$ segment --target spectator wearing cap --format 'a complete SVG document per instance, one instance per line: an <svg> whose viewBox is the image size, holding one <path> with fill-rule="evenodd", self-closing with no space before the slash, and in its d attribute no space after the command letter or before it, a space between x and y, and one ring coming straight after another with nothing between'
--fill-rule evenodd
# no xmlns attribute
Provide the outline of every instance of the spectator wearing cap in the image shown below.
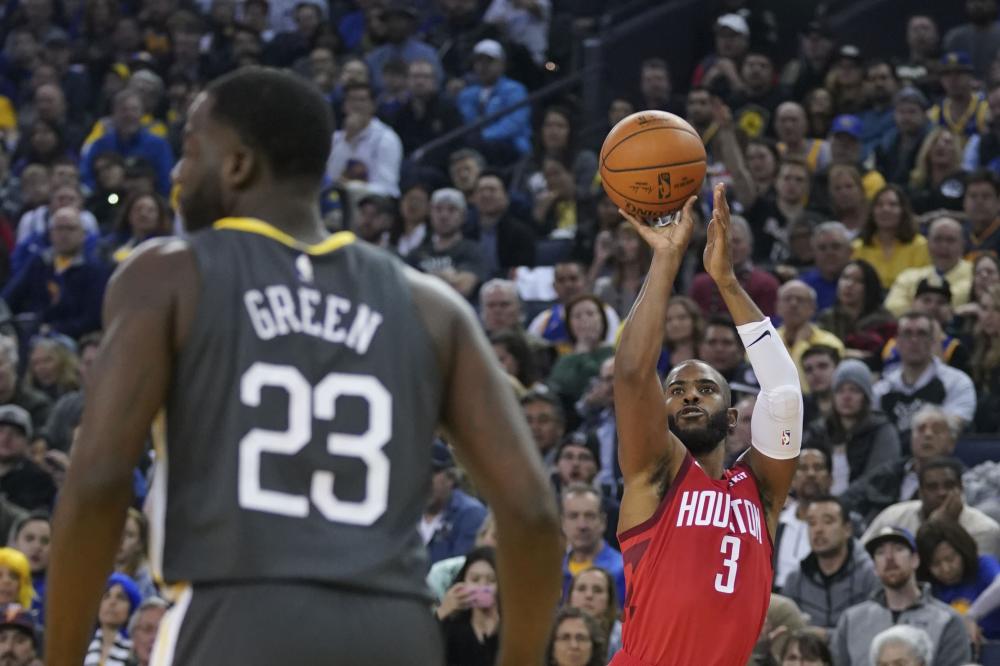
<svg viewBox="0 0 1000 666"><path fill-rule="evenodd" d="M808 92L817 88L822 88L835 51L835 44L833 34L826 22L821 20L814 20L809 22L799 36L800 45L798 58L786 64L781 74L781 83L789 92L792 99L803 99Z"/></svg>
<svg viewBox="0 0 1000 666"><path fill-rule="evenodd" d="M408 259L409 263L424 272L440 277L463 296L470 299L485 275L484 261L478 244L463 237L462 228L465 220L467 204L461 192L453 188L441 188L431 195L430 224L432 234L421 247L411 253Z"/></svg>
<svg viewBox="0 0 1000 666"><path fill-rule="evenodd" d="M366 182L369 190L374 193L394 197L399 197L399 182L402 157L402 141L390 126L375 117L375 102L372 89L368 84L358 82L345 85L343 91L343 104L344 120L341 128L334 132L326 173L329 180L338 182L361 181Z"/></svg>
<svg viewBox="0 0 1000 666"><path fill-rule="evenodd" d="M875 407L872 389L872 375L867 365L858 359L845 359L839 363L833 375L832 388L832 411L828 416L822 417L808 426L811 445L822 445L830 452L832 465L832 482L831 493L838 496L847 489L849 484L864 476L873 469L891 460L898 458L901 452L899 437L894 425Z"/></svg>
<svg viewBox="0 0 1000 666"><path fill-rule="evenodd" d="M430 63L434 70L434 75L437 82L443 81L444 73L437 51L430 45L416 38L414 34L418 17L416 8L408 0L390 0L385 6L383 13L385 28L385 43L371 51L366 59L372 78L372 86L377 92L383 89L382 70L386 63L393 60L401 60L408 64L420 60Z"/></svg>
<svg viewBox="0 0 1000 666"><path fill-rule="evenodd" d="M402 140L404 155L410 156L414 151L436 138L462 125L462 117L453 101L440 93L441 83L440 73L432 60L416 59L408 63L406 85L408 97L389 122ZM437 167L442 171L446 171L448 158L447 145L423 155L423 163Z"/></svg>
<svg viewBox="0 0 1000 666"><path fill-rule="evenodd" d="M904 442L908 439L913 415L925 404L939 404L946 413L960 420L962 429L970 422L975 414L977 398L972 380L967 374L949 366L936 355L935 322L929 314L910 310L899 318L898 335L899 365L885 372L873 388L879 407L899 429Z"/></svg>
<svg viewBox="0 0 1000 666"><path fill-rule="evenodd" d="M967 346L962 343L958 337L949 333L950 325L954 315L952 300L952 291L947 280L936 274L930 274L918 283L912 303L912 311L926 314L933 320L934 336L938 344L937 356L949 366L966 374L971 374L970 352ZM889 339L882 353L882 364L883 372L893 369L900 361L897 339Z"/></svg>
<svg viewBox="0 0 1000 666"><path fill-rule="evenodd" d="M971 660L971 645L961 616L950 607L932 597L929 584L917 584L916 573L919 563L915 542L911 531L895 525L887 525L866 535L863 539L866 549L871 556L881 587L870 599L849 608L841 615L831 640L831 651L837 666L868 666L869 652L874 638L881 632L895 625L917 625L928 633L935 648L933 662L934 666L961 666Z"/></svg>
<svg viewBox="0 0 1000 666"><path fill-rule="evenodd" d="M963 464L955 457L936 457L922 461L918 473L918 499L903 501L891 505L878 514L868 527L864 536L865 540L890 524L903 527L915 533L924 522L935 520L957 521L974 539L981 553L997 557L1000 552L1000 525L985 513L965 503L963 496Z"/></svg>
<svg viewBox="0 0 1000 666"><path fill-rule="evenodd" d="M811 498L805 510L810 552L789 575L781 589L782 595L792 600L809 617L811 626L820 628L826 638L834 629L842 613L850 607L865 601L879 585L871 559L860 542L853 538L853 526L847 507L836 496L825 494Z"/></svg>
<svg viewBox="0 0 1000 666"><path fill-rule="evenodd" d="M940 93L936 75L937 62L940 56L940 36L936 20L926 13L919 13L911 16L907 22L906 31L906 40L908 51L906 58L896 64L896 72L899 79L905 84L917 87L925 95L933 99Z"/></svg>
<svg viewBox="0 0 1000 666"><path fill-rule="evenodd" d="M478 531L486 516L487 511L481 502L459 488L460 475L449 447L442 440L435 440L432 446L431 455L432 478L430 495L419 526L419 532L427 548L431 563L467 553L472 549Z"/></svg>
<svg viewBox="0 0 1000 666"><path fill-rule="evenodd" d="M892 67L886 60L872 60L865 65L865 75L864 84L866 92L864 105L858 114L861 124L862 141L864 154L870 154L882 140L885 134L894 127L894 98L899 89L899 83Z"/></svg>
<svg viewBox="0 0 1000 666"><path fill-rule="evenodd" d="M96 175L94 169L94 162L97 156L107 152L114 152L126 158L133 157L140 158L149 164L156 174L156 187L160 194L166 196L170 189L170 174L174 164L174 156L168 142L163 138L154 134L142 125L143 108L142 95L138 90L126 88L115 95L112 114L113 130L99 137L89 144L85 143L81 164L81 180L89 188L94 188L96 184Z"/></svg>
<svg viewBox="0 0 1000 666"><path fill-rule="evenodd" d="M0 662L7 666L31 666L37 662L39 642L38 629L31 613L19 604L12 603L0 606Z"/></svg>
<svg viewBox="0 0 1000 666"><path fill-rule="evenodd" d="M129 638L127 629L130 618L141 602L141 596L138 588L132 579L122 573L113 573L109 578L98 610L98 627L86 653L85 664L98 664L102 666L127 666L133 645Z"/></svg>
<svg viewBox="0 0 1000 666"><path fill-rule="evenodd" d="M996 174L1000 173L1000 86L993 86L986 95L986 100L989 111L987 122L988 131L984 133L977 133L968 138L963 154L963 169L968 172L973 172L981 168L985 168Z"/></svg>
<svg viewBox="0 0 1000 666"><path fill-rule="evenodd" d="M863 67L860 49L854 44L842 44L836 53L831 67L827 75L824 87L830 92L833 100L833 111L838 114L857 114L864 108L865 100L865 71Z"/></svg>
<svg viewBox="0 0 1000 666"><path fill-rule="evenodd" d="M963 51L949 51L942 56L939 71L941 84L946 95L929 109L928 116L933 124L950 128L961 140L961 146L963 149L968 138L977 133L982 134L988 131L987 119L990 110L983 94L973 89L973 69L968 53Z"/></svg>
<svg viewBox="0 0 1000 666"><path fill-rule="evenodd" d="M47 325L57 332L75 338L99 329L101 324L101 305L108 272L103 265L87 257L85 251L86 234L79 209L64 206L54 212L49 232L51 247L31 259L0 293L14 313L30 313L36 317L38 323Z"/></svg>
<svg viewBox="0 0 1000 666"><path fill-rule="evenodd" d="M928 248L931 258L931 265L907 269L899 274L890 289L885 301L886 308L894 315L898 317L910 308L918 294L918 288L925 279L934 276L942 278L948 286L951 305L958 307L969 302L973 276L972 263L962 258L965 253L965 239L962 225L956 219L949 217L939 217L930 224L928 232Z"/></svg>
<svg viewBox="0 0 1000 666"><path fill-rule="evenodd" d="M835 117L831 125L830 134L818 161L822 164L845 164L858 168L862 176L862 183L866 198L870 201L886 184L885 178L876 170L866 166L865 160L861 120L857 115L843 114ZM822 170L817 173L812 189L819 194L825 192L829 166L826 171Z"/></svg>
<svg viewBox="0 0 1000 666"><path fill-rule="evenodd" d="M729 13L717 17L714 26L714 52L705 57L695 68L692 78L692 87L713 86L713 90L726 94L742 88L739 69L750 45L750 28L748 22L741 14Z"/></svg>
<svg viewBox="0 0 1000 666"><path fill-rule="evenodd" d="M488 24L496 25L509 40L526 48L536 66L543 66L547 57L549 32L552 9L550 0L491 0L482 20Z"/></svg>
<svg viewBox="0 0 1000 666"><path fill-rule="evenodd" d="M563 488L560 495L560 509L562 524L562 531L568 546L563 565L563 598L567 597L574 577L582 571L599 566L614 577L618 594L617 602L619 609L623 608L625 592L624 566L622 555L610 545L603 536L607 528L607 517L603 509L603 497L600 491L585 483L574 483Z"/></svg>
<svg viewBox="0 0 1000 666"><path fill-rule="evenodd" d="M55 485L50 475L28 458L28 445L32 438L34 432L28 412L19 406L9 404L0 406L0 490L11 502L28 511L39 509L51 509L55 495Z"/></svg>
<svg viewBox="0 0 1000 666"><path fill-rule="evenodd" d="M600 460L599 443L594 435L581 432L574 432L565 437L557 449L555 468L551 478L557 497L561 495L563 489L568 488L575 484L584 484L598 490L602 496L601 504L602 510L607 519L603 538L617 550L617 529L620 506L613 494L614 489L600 483L597 478L601 465Z"/></svg>
<svg viewBox="0 0 1000 666"><path fill-rule="evenodd" d="M357 215L352 224L352 230L363 240L384 249L389 249L390 231L394 224L397 213L397 208L393 199L378 194L370 193L360 197L357 208Z"/></svg>
<svg viewBox="0 0 1000 666"><path fill-rule="evenodd" d="M986 79L992 62L1000 49L1000 27L997 23L998 13L996 0L966 0L965 7L969 22L952 28L944 35L943 46L946 51L960 51L968 54L972 70L978 79Z"/></svg>
<svg viewBox="0 0 1000 666"><path fill-rule="evenodd" d="M875 164L888 182L903 186L909 183L910 175L916 164L917 154L921 145L931 126L926 114L929 105L926 97L918 88L907 86L896 93L893 99L893 125L887 129L875 148Z"/></svg>
<svg viewBox="0 0 1000 666"><path fill-rule="evenodd" d="M471 123L518 103L527 97L527 91L524 85L505 76L506 52L497 40L485 39L475 44L472 57L475 82L465 87L458 95L457 105L466 123ZM529 106L523 105L484 127L475 135L470 136L473 146L481 151L489 163L501 166L510 165L531 150L531 110Z"/></svg>

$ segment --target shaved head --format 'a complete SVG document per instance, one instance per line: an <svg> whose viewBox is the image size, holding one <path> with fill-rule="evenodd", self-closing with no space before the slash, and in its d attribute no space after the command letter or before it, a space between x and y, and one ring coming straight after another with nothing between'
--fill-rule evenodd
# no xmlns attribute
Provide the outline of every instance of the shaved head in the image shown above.
<svg viewBox="0 0 1000 666"><path fill-rule="evenodd" d="M667 387L676 376L684 369L689 366L693 366L704 375L705 378L714 381L719 387L723 395L727 405L731 404L731 391L727 381L716 369L704 361L696 359L691 359L680 363L672 368L665 379L664 386Z"/></svg>
<svg viewBox="0 0 1000 666"><path fill-rule="evenodd" d="M667 411L668 428L694 456L708 454L724 444L730 429L735 428L738 412L731 408L731 393L728 383L717 370L700 360L690 360L677 365L667 376L665 391L665 400Z"/></svg>

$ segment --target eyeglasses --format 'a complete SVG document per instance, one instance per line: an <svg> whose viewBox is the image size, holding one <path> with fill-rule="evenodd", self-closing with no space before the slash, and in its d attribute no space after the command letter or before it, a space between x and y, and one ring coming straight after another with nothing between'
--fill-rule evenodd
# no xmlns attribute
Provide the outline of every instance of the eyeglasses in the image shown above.
<svg viewBox="0 0 1000 666"><path fill-rule="evenodd" d="M556 635L555 640L559 642L569 643L574 642L582 644L588 644L592 642L590 635L579 633L580 634L561 633Z"/></svg>

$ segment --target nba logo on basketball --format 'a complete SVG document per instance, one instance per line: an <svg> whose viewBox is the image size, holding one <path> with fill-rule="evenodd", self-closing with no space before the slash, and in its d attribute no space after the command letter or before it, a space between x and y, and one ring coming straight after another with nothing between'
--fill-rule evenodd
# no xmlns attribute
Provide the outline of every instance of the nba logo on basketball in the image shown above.
<svg viewBox="0 0 1000 666"><path fill-rule="evenodd" d="M781 438L781 446L785 447L790 445L791 435L791 431L787 429L782 431Z"/></svg>
<svg viewBox="0 0 1000 666"><path fill-rule="evenodd" d="M671 193L671 181L669 172L663 172L658 174L658 197L661 199L669 198Z"/></svg>

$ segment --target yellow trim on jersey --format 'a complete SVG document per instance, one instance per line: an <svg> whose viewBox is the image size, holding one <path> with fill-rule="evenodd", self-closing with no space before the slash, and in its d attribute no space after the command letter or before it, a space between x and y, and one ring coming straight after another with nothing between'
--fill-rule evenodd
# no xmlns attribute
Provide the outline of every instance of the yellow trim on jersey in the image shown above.
<svg viewBox="0 0 1000 666"><path fill-rule="evenodd" d="M151 484L148 490L144 508L149 527L147 556L154 581L161 590L165 590L167 586L163 577L163 555L165 539L165 521L167 497L167 483L168 463L166 421L166 410L161 408L154 419L151 429L151 439L154 451L154 459Z"/></svg>
<svg viewBox="0 0 1000 666"><path fill-rule="evenodd" d="M268 223L262 220L251 218L230 218L219 219L213 224L213 228L219 230L234 230L263 235L295 249L311 255L320 255L335 251L355 241L356 237L352 232L344 231L335 233L322 242L310 245L303 243Z"/></svg>
<svg viewBox="0 0 1000 666"><path fill-rule="evenodd" d="M183 583L176 586L180 593L173 601L173 605L164 615L159 625L154 645L154 649L149 662L151 666L173 666L175 659L175 653L181 629L190 604L193 591L190 583Z"/></svg>

